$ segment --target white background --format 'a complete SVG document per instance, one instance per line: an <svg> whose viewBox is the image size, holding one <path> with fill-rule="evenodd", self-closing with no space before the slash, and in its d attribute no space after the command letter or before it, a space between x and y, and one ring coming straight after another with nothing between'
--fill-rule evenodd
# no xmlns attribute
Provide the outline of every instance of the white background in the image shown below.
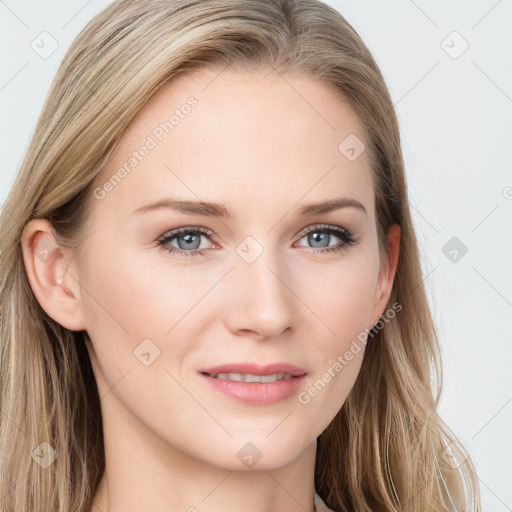
<svg viewBox="0 0 512 512"><path fill-rule="evenodd" d="M441 415L465 445L476 464L482 488L484 511L512 511L512 376L512 336L509 329L512 317L512 221L512 161L510 155L512 128L512 0L461 1L394 0L385 2L331 0L327 2L338 10L360 34L380 66L389 87L400 121L410 198L423 257L423 271L443 348L444 386L440 407ZM88 21L111 2L104 0L62 0L30 1L0 0L0 205L5 200L30 139L48 89L67 48ZM50 33L60 46L45 60L30 47L44 30ZM443 253L443 247L454 236L469 249L456 263Z"/></svg>

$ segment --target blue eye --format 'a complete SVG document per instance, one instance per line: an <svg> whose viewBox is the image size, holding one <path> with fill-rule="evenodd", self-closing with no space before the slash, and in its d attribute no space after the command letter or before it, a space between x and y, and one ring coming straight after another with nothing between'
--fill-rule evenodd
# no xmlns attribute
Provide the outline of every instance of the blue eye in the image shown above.
<svg viewBox="0 0 512 512"><path fill-rule="evenodd" d="M308 243L321 244L316 246L316 247L320 249L312 252L318 253L339 251L340 250L345 249L356 242L351 233L345 229L340 227L325 225L318 226L313 226L309 228L304 232L301 233L301 238L307 238ZM334 235L340 239L343 243L332 246L327 241L327 245L322 245L325 241L330 239ZM314 236L312 235L320 235L321 236Z"/></svg>
<svg viewBox="0 0 512 512"><path fill-rule="evenodd" d="M185 257L204 255L200 249L201 243L201 237L205 237L209 239L213 235L213 231L198 227L188 227L171 231L158 240L159 247L163 250ZM313 245L313 253L333 252L345 249L356 242L351 233L345 229L340 227L325 225L319 225L308 228L301 233L299 241L303 238L307 238L308 243L317 244L315 249ZM333 234L342 241L336 245L330 245L329 242ZM178 242L178 248L169 244L175 240Z"/></svg>
<svg viewBox="0 0 512 512"><path fill-rule="evenodd" d="M179 254L177 255L188 257L188 256L203 255L199 248L202 236L209 237L213 235L212 231L200 227L196 228L181 228L170 232L158 241L160 248L169 252ZM178 248L169 245L171 241L174 241L175 239L179 241Z"/></svg>

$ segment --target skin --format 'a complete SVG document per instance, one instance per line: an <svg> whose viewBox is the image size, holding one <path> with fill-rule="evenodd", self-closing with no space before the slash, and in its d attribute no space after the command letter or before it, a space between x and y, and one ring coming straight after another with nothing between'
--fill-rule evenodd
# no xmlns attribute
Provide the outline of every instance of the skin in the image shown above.
<svg viewBox="0 0 512 512"><path fill-rule="evenodd" d="M247 512L313 511L314 471L317 438L340 410L359 373L364 355L364 347L307 405L299 402L296 395L270 406L242 404L209 388L197 374L200 368L231 362L291 362L308 372L300 390L306 390L346 352L359 334L374 325L385 311L391 291L399 252L400 227L390 228L390 266L379 265L373 185L367 151L351 162L337 148L349 133L365 139L359 121L348 105L326 85L307 78L260 70L242 74L228 69L219 74L205 69L174 78L159 90L132 121L96 183L101 187L172 111L194 96L199 102L159 144L101 200L92 197L86 244L78 252L58 247L46 219L33 219L25 228L22 240L27 275L34 293L47 314L68 329L87 331L87 343L101 399L106 453L106 472L94 500L94 512L243 510ZM234 219L192 215L164 209L134 215L131 211L152 201L170 196L182 199L220 202L233 210ZM170 231L181 227L202 227L213 232L211 237L201 235L200 255L185 257L160 249L157 240ZM358 241L340 251L319 253L320 246L300 232L319 223L346 228ZM367 214L352 206L308 217L294 213L301 206L342 196L351 197L363 204ZM148 337L160 349L160 355L147 367L133 352ZM250 264L235 250L250 235L264 251ZM250 441L262 455L252 467L245 466L236 454ZM45 262L36 256L43 238L51 240L56 248ZM343 241L318 229L332 248ZM167 244L186 252L183 236Z"/></svg>

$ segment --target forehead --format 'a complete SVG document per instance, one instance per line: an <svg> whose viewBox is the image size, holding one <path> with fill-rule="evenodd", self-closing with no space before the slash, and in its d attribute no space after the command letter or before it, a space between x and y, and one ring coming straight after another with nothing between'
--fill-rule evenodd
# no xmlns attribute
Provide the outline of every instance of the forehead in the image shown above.
<svg viewBox="0 0 512 512"><path fill-rule="evenodd" d="M276 195L290 207L304 197L305 202L342 195L349 195L357 198L371 209L373 190L369 161L366 150L352 162L343 152L343 141L355 137L362 145L365 137L357 116L333 86L304 76L283 74L267 69L239 72L228 69L199 69L173 77L160 88L132 120L97 181L99 186L112 183L101 207L115 209L118 215L124 215L145 202L169 195L186 199L229 203L231 210L261 207L265 211L276 207Z"/></svg>

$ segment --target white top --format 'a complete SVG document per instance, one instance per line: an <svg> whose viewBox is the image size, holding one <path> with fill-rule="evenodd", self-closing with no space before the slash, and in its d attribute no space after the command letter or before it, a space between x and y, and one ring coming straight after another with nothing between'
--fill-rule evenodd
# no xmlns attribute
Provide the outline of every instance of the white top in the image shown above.
<svg viewBox="0 0 512 512"><path fill-rule="evenodd" d="M332 509L328 508L324 502L315 490L314 494L314 498L315 512L334 512Z"/></svg>

